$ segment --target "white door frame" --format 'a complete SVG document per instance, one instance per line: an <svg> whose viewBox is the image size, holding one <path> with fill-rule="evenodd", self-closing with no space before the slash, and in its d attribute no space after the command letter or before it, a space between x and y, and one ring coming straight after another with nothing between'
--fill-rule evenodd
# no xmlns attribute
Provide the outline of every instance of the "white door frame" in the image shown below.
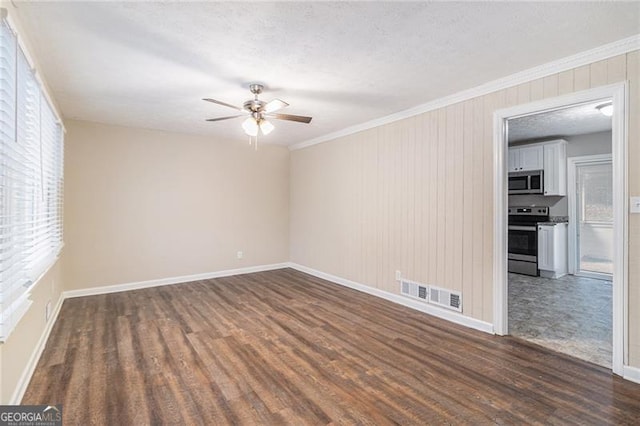
<svg viewBox="0 0 640 426"><path fill-rule="evenodd" d="M612 163L612 154L597 154L595 155L590 155L571 157L567 159L567 181L568 213L569 217L568 230L568 270L569 274L576 274L578 267L578 261L577 257L578 253L577 228L577 213L576 206L577 202L576 185L576 170L577 166L587 164ZM604 279L609 279L608 274L594 273L585 274L579 274L582 276Z"/></svg>
<svg viewBox="0 0 640 426"><path fill-rule="evenodd" d="M508 148L506 136L507 132L507 119L558 109L577 104L611 99L613 103L612 132L614 236L613 283L613 350L612 369L615 374L623 375L624 366L628 364L628 306L628 278L627 274L628 248L627 208L628 194L627 154L628 98L628 82L622 82L503 109L494 112L494 251L493 255L494 297L493 325L495 334L508 335L508 312L507 308L508 286L507 263L507 161L505 160Z"/></svg>

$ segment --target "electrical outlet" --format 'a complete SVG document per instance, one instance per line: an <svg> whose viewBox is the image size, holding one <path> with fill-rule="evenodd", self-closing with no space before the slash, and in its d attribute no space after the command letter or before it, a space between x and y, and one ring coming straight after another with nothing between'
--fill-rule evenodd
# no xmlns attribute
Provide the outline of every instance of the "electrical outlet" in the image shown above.
<svg viewBox="0 0 640 426"><path fill-rule="evenodd" d="M237 254L237 259L242 259L243 257L243 253L242 251L238 251Z"/></svg>
<svg viewBox="0 0 640 426"><path fill-rule="evenodd" d="M395 272L395 280L400 281L402 279L401 275L401 271L397 270Z"/></svg>
<svg viewBox="0 0 640 426"><path fill-rule="evenodd" d="M51 314L51 300L49 300L46 305L45 308L45 322L48 322L50 318Z"/></svg>

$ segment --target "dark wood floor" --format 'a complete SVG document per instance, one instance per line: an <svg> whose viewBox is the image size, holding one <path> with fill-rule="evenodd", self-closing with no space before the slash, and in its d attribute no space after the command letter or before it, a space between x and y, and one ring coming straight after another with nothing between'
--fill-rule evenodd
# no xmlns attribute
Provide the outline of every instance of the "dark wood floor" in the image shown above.
<svg viewBox="0 0 640 426"><path fill-rule="evenodd" d="M613 376L608 370L511 338L486 335L286 268L282 270L119 293L66 300L22 403L29 404L62 403L65 424L331 424L637 424L640 417L640 386Z"/></svg>

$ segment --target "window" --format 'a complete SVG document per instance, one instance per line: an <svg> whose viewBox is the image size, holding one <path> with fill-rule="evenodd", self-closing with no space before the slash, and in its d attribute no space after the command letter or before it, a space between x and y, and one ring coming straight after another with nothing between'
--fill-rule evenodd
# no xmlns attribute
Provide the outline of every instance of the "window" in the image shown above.
<svg viewBox="0 0 640 426"><path fill-rule="evenodd" d="M55 261L62 247L62 216L63 136L61 126L13 32L5 20L0 23L0 341L5 341L30 304L29 292L38 279Z"/></svg>

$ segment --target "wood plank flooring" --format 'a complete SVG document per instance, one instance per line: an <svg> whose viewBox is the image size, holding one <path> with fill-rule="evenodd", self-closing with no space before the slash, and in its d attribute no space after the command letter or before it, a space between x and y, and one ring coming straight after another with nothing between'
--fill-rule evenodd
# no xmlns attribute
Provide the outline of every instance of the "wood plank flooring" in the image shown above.
<svg viewBox="0 0 640 426"><path fill-rule="evenodd" d="M640 386L613 376L609 370L512 338L494 336L472 330L288 269L66 300L22 403L27 404L63 404L64 424L216 424L405 424L637 424L640 414Z"/></svg>

